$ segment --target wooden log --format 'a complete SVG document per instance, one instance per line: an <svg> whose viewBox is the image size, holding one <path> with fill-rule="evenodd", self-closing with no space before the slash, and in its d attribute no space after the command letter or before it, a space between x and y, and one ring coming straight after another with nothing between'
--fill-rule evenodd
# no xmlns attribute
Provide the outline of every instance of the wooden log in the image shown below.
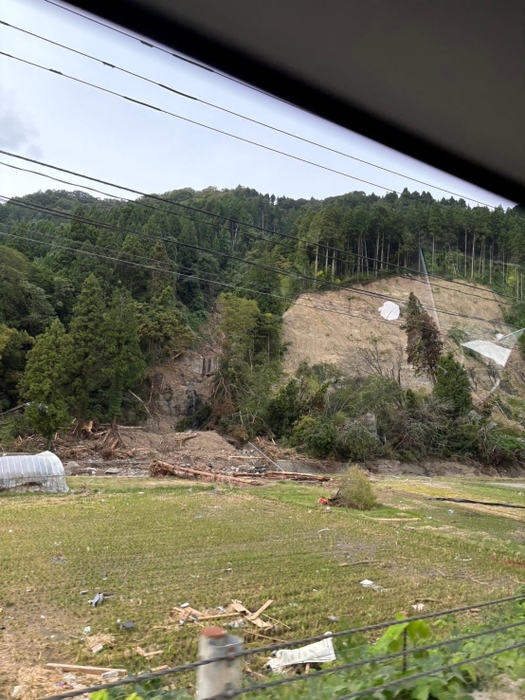
<svg viewBox="0 0 525 700"><path fill-rule="evenodd" d="M221 481L234 482L253 485L258 482L254 480L243 479L238 477L220 474L213 472L206 472L199 470L173 465L157 460L150 465L149 470L151 476L156 476L155 472L161 469L165 469L167 473L177 476L178 475L190 475L214 481Z"/></svg>
<svg viewBox="0 0 525 700"><path fill-rule="evenodd" d="M332 481L335 475L318 475L301 473L293 472L273 472L269 471L264 475L269 478L278 479L291 480L306 481L325 482Z"/></svg>

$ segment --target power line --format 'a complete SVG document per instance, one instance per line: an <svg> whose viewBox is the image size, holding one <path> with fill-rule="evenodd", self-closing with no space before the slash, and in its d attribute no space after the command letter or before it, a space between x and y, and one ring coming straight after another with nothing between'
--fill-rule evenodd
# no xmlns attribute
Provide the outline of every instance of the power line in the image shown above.
<svg viewBox="0 0 525 700"><path fill-rule="evenodd" d="M76 183L33 170L0 161L0 165L13 169L32 174L52 180L59 183L81 188L109 197L116 198L112 193L82 184ZM152 199L184 209L194 211L213 218L219 218L231 224L242 225L252 229L251 224L220 215L176 202L167 198L156 195L150 195L143 193L144 198ZM124 197L120 195L117 200L123 201L164 213L166 213L165 209L155 207L140 201ZM288 250L292 250L291 244L286 244L279 241L271 241L266 237L248 233L251 236L258 240L282 246ZM199 224L213 226L213 222L203 220L188 216L177 212L177 216L187 220L195 222ZM24 160L33 160L27 158L6 152L0 150L0 152ZM63 169L42 163L38 163L44 166L62 171ZM74 176L96 181L96 179L78 174ZM273 232L274 235L281 235L287 237L287 234L281 234ZM119 188L116 184L110 184L111 187ZM120 188L127 191L128 188Z"/></svg>
<svg viewBox="0 0 525 700"><path fill-rule="evenodd" d="M56 237L49 240L44 240L37 238L32 238L11 233L11 231L6 232L0 231L0 235L7 236L19 240L45 245L79 254L112 261L118 264L130 265L147 270L161 273L176 277L183 277L237 290L240 290L255 294L262 294L280 299L284 301L290 301L287 297L240 286L219 281L215 279L203 278L191 273L183 273L178 270L172 270L123 259L119 257L114 257L104 254L100 254L93 251L65 246L57 242ZM105 253L112 253L130 255L140 260L152 261L158 263L159 261L134 253L90 244L94 249L105 251ZM169 261L169 265L175 265L174 261Z"/></svg>
<svg viewBox="0 0 525 700"><path fill-rule="evenodd" d="M341 156L425 186L467 201L492 209L497 209L498 207L476 199L421 180L347 153L266 123L181 91L105 60L91 55L61 43L0 20L0 23L10 28L98 63L106 67L119 71L182 97L196 102L281 134Z"/></svg>
<svg viewBox="0 0 525 700"><path fill-rule="evenodd" d="M310 241L299 237L258 226L247 222L237 221L230 217L201 209L174 201L162 196L149 194L127 187L79 173L7 151L0 149L0 153L18 159L89 180L107 185L114 188L119 189L180 208L195 212L230 223L240 224L248 228L263 231L273 236L277 236L303 243L307 245L315 245ZM4 166L20 170L76 187L80 187L111 197L115 196L102 190L60 179L47 174L32 170L25 169L6 163L0 163ZM387 261L383 261L372 257L358 254L350 253L354 257L364 261L376 263L417 275L421 274L419 270ZM457 291L486 301L487 297L475 294L472 290L472 285L459 281L453 281L455 285L466 287L470 292ZM339 252L348 255L349 252L337 247L321 243L317 243L322 248L328 248L335 252ZM264 242L286 247L282 243L249 233L253 237ZM139 201L120 197L120 199L160 211L164 211ZM186 216L188 220L211 226L211 222L203 221ZM514 296L497 293L500 297L515 300ZM426 277L442 280L440 276L426 273ZM434 283L434 287L448 290L448 288ZM415 279L416 283L427 284L424 280ZM347 257L339 261L345 263L351 262ZM490 290L492 294L497 295L494 291Z"/></svg>
<svg viewBox="0 0 525 700"><path fill-rule="evenodd" d="M47 241L0 231L0 236L8 236L15 239L49 246L81 255L112 261L118 264L122 264L177 277L184 277L190 280L196 280L232 289L275 298L287 303L293 300L289 297L275 294L257 289L253 289L212 279L201 278L195 274L182 273L126 260L81 249L68 247L58 243L54 240ZM307 304L296 298L293 304L316 310L356 318L362 318L361 314L338 310L323 306ZM118 251L97 246L92 246L98 249L110 252L121 253ZM387 325L389 322L381 318L378 321ZM134 257L151 260L133 253Z"/></svg>
<svg viewBox="0 0 525 700"><path fill-rule="evenodd" d="M23 58L0 51L0 55L41 70L60 76L77 83L84 85L144 107L151 109L163 114L228 137L244 143L252 145L277 154L321 169L383 190L400 195L398 191L369 181L339 170L315 162L252 140L200 122L151 104L109 89L65 73L56 69L49 68Z"/></svg>
<svg viewBox="0 0 525 700"><path fill-rule="evenodd" d="M297 279L304 279L318 284L317 278L298 273L293 273L283 269L255 262L251 260L208 248L183 242L176 239L156 236L147 233L112 225L85 217L67 213L47 207L9 199L1 194L0 197L7 201L12 205L51 214L71 220L80 221L100 228L151 239L174 243L180 246L237 261L244 264ZM362 289L349 285L345 286L331 282L324 282L337 290L353 291L364 296L390 301L395 297L377 292ZM493 325L501 325L500 322L450 311L433 306L431 307L422 305L425 309L456 317L479 321Z"/></svg>
<svg viewBox="0 0 525 700"><path fill-rule="evenodd" d="M82 249L72 248L56 243L56 240L47 241L0 231L0 236L8 236L15 239L46 245L78 254L111 261L120 264L128 265L177 277L182 277L207 283L242 291L274 298L281 300L287 303L292 301L292 298L257 289L247 288L239 285L220 282L215 279L209 279L200 277L195 274L182 273L178 271L172 271L165 269L121 259L121 258L104 255ZM308 304L296 298L293 304L316 310L356 318L362 318L362 314L336 310L328 307ZM110 252L121 253L113 249L109 249L98 246L92 246L100 250ZM147 260L153 260L133 253L134 257ZM386 325L391 323L381 318L376 320Z"/></svg>
<svg viewBox="0 0 525 700"><path fill-rule="evenodd" d="M46 699L49 700L61 700L78 696L87 691L92 692L102 689L106 689L123 685L127 685L176 674L185 671L195 669L202 665L213 663L214 659L209 660L203 660L153 672L136 677L122 679L100 686L96 686L81 690L75 690ZM281 649L308 644L315 642L326 640L326 634L314 636L299 640L295 640L273 644L262 647L232 653L231 658L243 658L259 654L266 654ZM493 605L523 600L524 595L519 595L501 599L484 602L475 606L471 605L434 613L428 613L408 618L412 621L434 619ZM394 620L386 622L377 623L358 628L332 633L331 638L341 638L392 627L400 624L404 620ZM236 696L252 690L253 687L231 692ZM509 649L505 649L482 656L488 658ZM370 694L377 688L370 688L358 694ZM477 659L462 660L458 666L477 660ZM377 661L378 657L370 659L371 662ZM403 677L398 681L404 681L408 677ZM524 646L525 642L517 646ZM426 672L422 676L426 675L430 672Z"/></svg>
<svg viewBox="0 0 525 700"><path fill-rule="evenodd" d="M263 90L252 85L246 83L231 76L223 73L207 65L177 53L133 35L119 28L111 26L97 19L90 17L68 7L59 4L50 0L45 0L49 4L103 27L127 37L139 43L148 48L154 49L166 54L173 58L184 62L211 73L215 74L221 78L228 80L245 88L258 92L266 97L270 97L286 104L290 106L290 103L283 99L269 94Z"/></svg>
<svg viewBox="0 0 525 700"><path fill-rule="evenodd" d="M111 225L91 219L70 214L39 205L24 203L14 200L10 200L11 204L51 214L71 220L76 220L105 229L146 238L174 243L187 248L235 260L242 263L270 271L282 275L298 279L304 279L309 281L318 282L317 278L281 269L222 252L200 246L190 244L171 238L165 238L146 233ZM331 282L324 282L336 289L350 290L367 297L383 299L388 301L395 297L368 290L361 289L351 286L344 286ZM469 320L476 320L494 325L501 325L500 322L450 311L433 306L422 305L425 309L456 317L465 318ZM6 196L0 196L7 200Z"/></svg>

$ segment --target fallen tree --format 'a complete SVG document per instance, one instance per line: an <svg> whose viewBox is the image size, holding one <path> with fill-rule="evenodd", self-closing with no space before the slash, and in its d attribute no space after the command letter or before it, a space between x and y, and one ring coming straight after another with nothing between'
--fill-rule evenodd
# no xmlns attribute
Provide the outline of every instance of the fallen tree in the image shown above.
<svg viewBox="0 0 525 700"><path fill-rule="evenodd" d="M220 481L237 483L247 485L260 485L264 483L259 480L251 478L243 478L235 476L225 475L214 472L207 472L171 464L158 460L156 460L150 464L148 471L150 477L154 477L175 476L181 478L199 478L214 482Z"/></svg>

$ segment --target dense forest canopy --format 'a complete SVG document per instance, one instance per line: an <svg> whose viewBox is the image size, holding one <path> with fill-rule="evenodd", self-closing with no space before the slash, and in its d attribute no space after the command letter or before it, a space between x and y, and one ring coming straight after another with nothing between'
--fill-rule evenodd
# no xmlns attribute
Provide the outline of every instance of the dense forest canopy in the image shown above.
<svg viewBox="0 0 525 700"><path fill-rule="evenodd" d="M191 346L203 322L218 301L229 335L237 340L224 348L220 381L215 390L216 403L207 415L224 423L244 405L256 430L263 429L255 395L263 387L266 395L278 390L280 353L279 326L282 314L298 293L310 289L332 289L382 276L427 270L431 274L482 282L514 300L511 322L525 325L522 265L525 261L525 214L519 209L469 207L464 200L435 199L428 193L387 194L383 197L356 192L323 200L291 200L241 187L231 190L179 190L136 200L100 199L80 191L48 190L17 198L0 207L0 410L7 411L26 401L35 426L49 436L73 418L82 420L94 417L115 421L129 400L129 390L140 388L148 368ZM50 361L51 352L64 388L37 369ZM36 405L48 415L39 424ZM57 404L56 420L51 420L50 406Z"/></svg>

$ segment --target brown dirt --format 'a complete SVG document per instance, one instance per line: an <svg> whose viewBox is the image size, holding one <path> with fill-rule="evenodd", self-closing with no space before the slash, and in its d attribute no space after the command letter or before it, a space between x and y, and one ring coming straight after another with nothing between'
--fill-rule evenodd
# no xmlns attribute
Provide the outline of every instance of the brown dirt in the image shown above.
<svg viewBox="0 0 525 700"><path fill-rule="evenodd" d="M343 371L353 376L371 374L370 369L363 356L363 352L371 349L376 339L383 367L386 371L399 365L403 387L430 388L430 382L424 377L416 377L412 368L407 365L405 358L406 335L403 327L405 320L401 317L395 321L386 321L380 316L379 309L386 299L361 295L352 290L323 292L308 292L299 297L296 304L284 314L283 341L291 345L284 359L286 372L293 374L301 361L307 360L311 363L329 362L335 364ZM464 294L470 290L456 283L440 280L436 283L430 283L418 278L395 277L365 285L354 285L359 289L386 295L403 309L411 292L415 293L424 305L437 308L436 312L429 311L437 322L443 337L446 351L451 351L463 362L470 376L476 398L483 399L494 385L496 378L504 376L503 368L493 365L488 367L488 360L465 356L447 332L456 328L465 332L467 340L480 339L493 341L496 333L506 334L514 330L503 322L503 309L497 297L486 287L471 285L472 295ZM525 372L525 364L516 351L512 351L504 377L519 386L524 384L516 374ZM446 314L443 310L463 314L459 317Z"/></svg>
<svg viewBox="0 0 525 700"><path fill-rule="evenodd" d="M179 460L185 458L195 460L204 460L218 458L225 458L238 455L238 451L229 443L217 433L213 431L209 431L186 433L180 433L172 431L158 431L134 429L121 430L121 438L126 448L146 451L150 457L161 457L168 460L172 458ZM190 439L185 439L190 435L195 436Z"/></svg>

